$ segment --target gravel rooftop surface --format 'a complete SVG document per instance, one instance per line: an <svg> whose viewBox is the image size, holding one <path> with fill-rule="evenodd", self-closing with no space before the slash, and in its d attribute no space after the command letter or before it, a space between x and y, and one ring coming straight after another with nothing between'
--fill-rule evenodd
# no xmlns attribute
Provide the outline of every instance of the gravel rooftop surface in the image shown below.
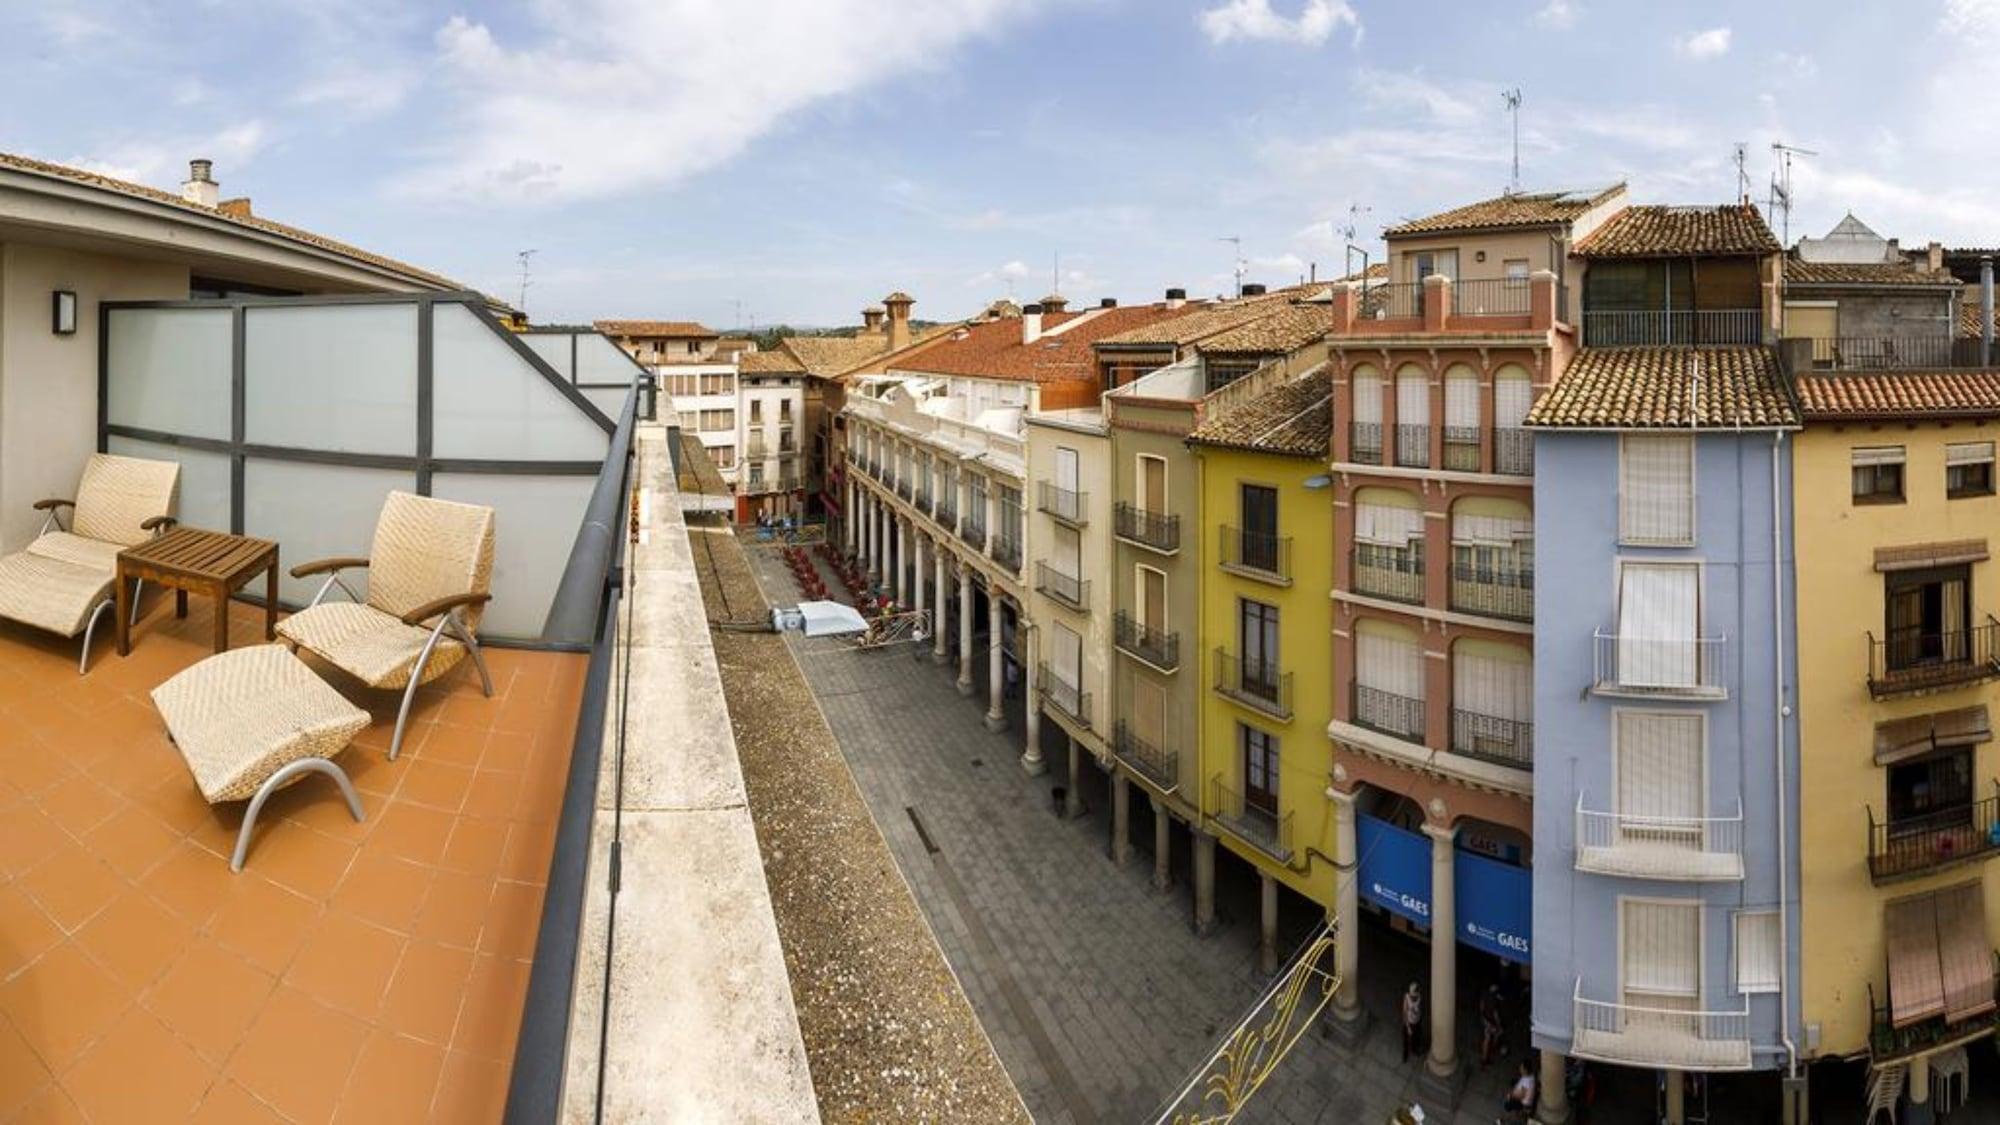
<svg viewBox="0 0 2000 1125"><path fill-rule="evenodd" d="M790 648L778 634L711 631L819 1107L829 1121L1028 1122L1026 1107L997 1056L873 820ZM768 620L768 606L753 578L739 542L723 523L689 514L687 526L710 620Z"/></svg>

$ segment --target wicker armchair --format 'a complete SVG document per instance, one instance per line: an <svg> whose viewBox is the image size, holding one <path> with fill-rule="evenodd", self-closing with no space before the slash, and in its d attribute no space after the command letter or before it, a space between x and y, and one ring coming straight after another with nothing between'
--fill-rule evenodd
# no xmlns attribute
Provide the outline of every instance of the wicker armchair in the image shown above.
<svg viewBox="0 0 2000 1125"><path fill-rule="evenodd" d="M397 758L417 688L447 673L469 654L478 670L485 695L492 696L492 684L475 634L484 606L489 600L494 547L494 509L391 491L379 517L370 556L329 558L292 567L292 576L328 575L308 607L280 622L277 632L295 648L304 648L374 688L404 691L389 755ZM368 570L367 597L358 597L341 574L362 567ZM334 586L339 586L353 601L325 601Z"/></svg>
<svg viewBox="0 0 2000 1125"><path fill-rule="evenodd" d="M175 523L180 467L177 463L95 453L86 462L74 500L44 499L33 506L46 514L40 535L22 551L0 558L0 616L68 638L83 634L78 673L87 672L90 644L100 618L112 608L117 555ZM71 513L67 528L60 517L66 507Z"/></svg>

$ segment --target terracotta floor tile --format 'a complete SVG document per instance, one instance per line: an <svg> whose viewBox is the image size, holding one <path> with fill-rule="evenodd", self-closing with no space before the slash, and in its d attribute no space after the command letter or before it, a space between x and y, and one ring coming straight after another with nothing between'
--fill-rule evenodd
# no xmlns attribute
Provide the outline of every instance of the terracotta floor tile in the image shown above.
<svg viewBox="0 0 2000 1125"><path fill-rule="evenodd" d="M10 1125L88 1125L89 1121L71 1100L66 1091L56 1084L43 1088L10 1123Z"/></svg>
<svg viewBox="0 0 2000 1125"><path fill-rule="evenodd" d="M280 988L247 1034L226 1069L226 1075L288 1117L302 1121L324 1121L330 1119L367 1034L366 1024L322 1005L298 989Z"/></svg>
<svg viewBox="0 0 2000 1125"><path fill-rule="evenodd" d="M0 988L0 1008L12 1022L14 1029L33 1047L49 1070L61 1074L130 1002L130 993L109 972L93 963L74 944L66 942L54 948Z"/></svg>
<svg viewBox="0 0 2000 1125"><path fill-rule="evenodd" d="M170 855L139 881L139 885L192 925L200 926L206 922L232 890L234 878L225 859L184 839L175 846Z"/></svg>
<svg viewBox="0 0 2000 1125"><path fill-rule="evenodd" d="M475 957L451 1046L453 1052L467 1052L483 1059L510 1060L520 1024L529 968L527 964L481 954Z"/></svg>
<svg viewBox="0 0 2000 1125"><path fill-rule="evenodd" d="M144 805L129 803L83 837L85 846L127 879L138 879L163 860L181 836L167 826Z"/></svg>
<svg viewBox="0 0 2000 1125"><path fill-rule="evenodd" d="M10 1021L0 1016L0 1120L7 1120L33 1097L51 1077L49 1070L29 1043L13 1027Z"/></svg>
<svg viewBox="0 0 2000 1125"><path fill-rule="evenodd" d="M465 813L457 819L440 865L446 870L482 875L495 875L501 865L511 824L506 820L477 818Z"/></svg>
<svg viewBox="0 0 2000 1125"><path fill-rule="evenodd" d="M233 882L228 895L207 924L208 939L245 956L250 962L272 974L280 973L292 960L324 908L322 904L281 887L247 869Z"/></svg>
<svg viewBox="0 0 2000 1125"><path fill-rule="evenodd" d="M445 1049L379 1030L370 1035L356 1063L334 1119L335 1125L394 1125L430 1121L430 1108L444 1064Z"/></svg>
<svg viewBox="0 0 2000 1125"><path fill-rule="evenodd" d="M17 884L32 895L52 920L67 932L74 932L118 895L125 885L118 874L81 845L72 845L59 851L20 879Z"/></svg>
<svg viewBox="0 0 2000 1125"><path fill-rule="evenodd" d="M19 877L46 860L68 844L70 837L55 821L42 813L38 807L29 802L9 810L5 831L0 833L0 873L11 879Z"/></svg>
<svg viewBox="0 0 2000 1125"><path fill-rule="evenodd" d="M524 778L522 771L494 769L482 766L475 773L462 810L465 816L505 819L511 819L516 811Z"/></svg>
<svg viewBox="0 0 2000 1125"><path fill-rule="evenodd" d="M365 1020L372 1020L381 1005L402 954L406 939L345 914L332 912L323 917L282 979L285 985L301 989L328 1005Z"/></svg>
<svg viewBox="0 0 2000 1125"><path fill-rule="evenodd" d="M473 952L422 941L414 941L406 947L377 1020L381 1027L443 1047L449 1045L473 962Z"/></svg>
<svg viewBox="0 0 2000 1125"><path fill-rule="evenodd" d="M414 936L460 948L475 948L496 881L490 876L478 876L441 871L434 881L424 907L418 917Z"/></svg>
<svg viewBox="0 0 2000 1125"><path fill-rule="evenodd" d="M306 827L339 840L359 844L376 826L376 815L384 803L378 798L362 797L363 819L358 822L331 778L310 778L277 794L265 806L264 815L273 815L290 823Z"/></svg>
<svg viewBox="0 0 2000 1125"><path fill-rule="evenodd" d="M219 1063L228 1058L243 1034L274 994L275 978L238 955L206 942L195 942L144 997L144 1005L211 1062Z"/></svg>
<svg viewBox="0 0 2000 1125"><path fill-rule="evenodd" d="M40 792L35 798L43 811L73 836L80 837L121 809L126 799L85 773L75 772Z"/></svg>
<svg viewBox="0 0 2000 1125"><path fill-rule="evenodd" d="M200 1107L190 1120L191 1125L289 1125L284 1118L266 1103L262 1102L234 1081L223 1079L213 1084Z"/></svg>
<svg viewBox="0 0 2000 1125"><path fill-rule="evenodd" d="M63 939L62 932L33 898L15 884L0 884L0 982L4 982Z"/></svg>
<svg viewBox="0 0 2000 1125"><path fill-rule="evenodd" d="M261 875L308 898L323 899L330 895L353 861L357 848L353 843L335 840L299 825L282 821L264 822L260 817L256 834L246 859L246 870L253 868Z"/></svg>
<svg viewBox="0 0 2000 1125"><path fill-rule="evenodd" d="M517 823L510 832L499 875L502 879L523 883L542 884L546 883L553 850L556 827L553 823L545 824Z"/></svg>
<svg viewBox="0 0 2000 1125"><path fill-rule="evenodd" d="M192 928L138 889L127 889L79 931L75 938L84 950L134 991L145 988L183 954L193 936Z"/></svg>
<svg viewBox="0 0 2000 1125"><path fill-rule="evenodd" d="M447 1053L432 1110L433 1119L439 1121L470 1122L499 1121L505 1108L507 1068L499 1062L459 1051Z"/></svg>
<svg viewBox="0 0 2000 1125"><path fill-rule="evenodd" d="M453 765L438 761L419 758L408 763L407 774L397 793L397 800L454 812L461 808L471 784L473 769L467 766Z"/></svg>
<svg viewBox="0 0 2000 1125"><path fill-rule="evenodd" d="M433 725L416 753L417 759L467 767L477 766L482 756L489 733L484 726L475 721L470 726L444 719ZM491 706L482 699L475 703L454 697L447 705L448 714L452 708L463 711L478 705Z"/></svg>
<svg viewBox="0 0 2000 1125"><path fill-rule="evenodd" d="M433 869L395 856L364 850L347 872L330 902L333 908L397 933L409 934L427 895L434 873Z"/></svg>
<svg viewBox="0 0 2000 1125"><path fill-rule="evenodd" d="M436 809L394 801L380 813L380 820L369 840L369 848L428 865L434 865L441 859L455 820L451 814Z"/></svg>
<svg viewBox="0 0 2000 1125"><path fill-rule="evenodd" d="M504 882L496 883L479 939L479 953L524 960L532 955L536 941L543 899L541 885Z"/></svg>
<svg viewBox="0 0 2000 1125"><path fill-rule="evenodd" d="M532 732L496 730L489 737L480 764L482 769L517 771L525 769L534 756L534 737Z"/></svg>
<svg viewBox="0 0 2000 1125"><path fill-rule="evenodd" d="M136 799L172 830L183 833L190 833L203 823L217 819L217 815L201 796L193 781L184 771L164 777Z"/></svg>
<svg viewBox="0 0 2000 1125"><path fill-rule="evenodd" d="M98 1122L183 1122L203 1099L215 1075L212 1068L171 1033L157 1017L136 1006L127 1011L88 1051L65 1077L65 1087L83 1111Z"/></svg>

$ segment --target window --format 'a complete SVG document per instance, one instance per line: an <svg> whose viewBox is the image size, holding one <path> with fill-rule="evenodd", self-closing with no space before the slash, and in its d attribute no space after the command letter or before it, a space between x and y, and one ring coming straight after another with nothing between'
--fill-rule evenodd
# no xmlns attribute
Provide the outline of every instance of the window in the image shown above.
<svg viewBox="0 0 2000 1125"><path fill-rule="evenodd" d="M1161 632L1165 630L1167 617L1166 576L1163 572L1154 568L1141 565L1136 568L1139 588L1136 602L1139 624L1147 630Z"/></svg>
<svg viewBox="0 0 2000 1125"><path fill-rule="evenodd" d="M1899 671L1931 664L1964 662L1969 657L1969 635L1967 629L1970 613L1970 567L1962 565L1893 572L1885 575L1885 629L1887 670Z"/></svg>
<svg viewBox="0 0 2000 1125"><path fill-rule="evenodd" d="M1050 669L1057 681L1074 694L1081 686L1081 639L1079 634L1059 623L1051 622L1049 637L1051 661Z"/></svg>
<svg viewBox="0 0 2000 1125"><path fill-rule="evenodd" d="M1614 718L1614 760L1617 812L1629 821L1622 822L1622 832L1643 842L1659 842L1661 837L1686 831L1699 841L1698 820L1705 815L1704 717L1698 712L1641 711L1618 709Z"/></svg>
<svg viewBox="0 0 2000 1125"><path fill-rule="evenodd" d="M1505 279L1512 285L1518 285L1525 284L1529 278L1529 259L1506 259L1503 263Z"/></svg>
<svg viewBox="0 0 2000 1125"><path fill-rule="evenodd" d="M1145 512L1156 515L1164 514L1166 507L1166 494L1167 462L1163 457L1141 454L1138 458L1138 465L1140 506Z"/></svg>
<svg viewBox="0 0 2000 1125"><path fill-rule="evenodd" d="M1735 990L1739 993L1770 993L1779 991L1781 950L1779 936L1779 914L1775 911L1740 911L1735 916Z"/></svg>
<svg viewBox="0 0 2000 1125"><path fill-rule="evenodd" d="M1700 685L1699 634L1699 569L1696 565L1627 562L1621 567L1616 680L1622 686L1648 688L1686 688Z"/></svg>
<svg viewBox="0 0 2000 1125"><path fill-rule="evenodd" d="M1428 373L1411 363L1399 369L1396 376L1397 416L1395 463L1400 466L1425 468L1430 466L1430 385Z"/></svg>
<svg viewBox="0 0 2000 1125"><path fill-rule="evenodd" d="M1279 739L1273 735L1243 723L1238 723L1239 743L1242 756L1246 809L1255 809L1275 817L1278 809L1279 766Z"/></svg>
<svg viewBox="0 0 2000 1125"><path fill-rule="evenodd" d="M1887 798L1890 834L1897 835L1899 828L1906 832L1933 832L1968 820L1973 796L1971 749L1961 748L1891 765L1887 772Z"/></svg>
<svg viewBox="0 0 2000 1125"><path fill-rule="evenodd" d="M751 485L759 485L763 483L764 475L764 467L762 462L751 462L749 466L748 481Z"/></svg>
<svg viewBox="0 0 2000 1125"><path fill-rule="evenodd" d="M1626 434L1620 444L1620 538L1622 542L1655 545L1692 545L1694 538L1694 439L1688 435L1650 435Z"/></svg>
<svg viewBox="0 0 2000 1125"><path fill-rule="evenodd" d="M750 424L755 425L761 425L763 418L763 399L752 399L749 404L750 408Z"/></svg>
<svg viewBox="0 0 2000 1125"><path fill-rule="evenodd" d="M1445 375L1445 468L1460 471L1480 471L1480 401L1481 389L1477 373L1465 365L1454 365Z"/></svg>
<svg viewBox="0 0 2000 1125"><path fill-rule="evenodd" d="M690 340L685 343L685 352L690 355L699 354L699 344L695 341Z"/></svg>
<svg viewBox="0 0 2000 1125"><path fill-rule="evenodd" d="M1248 599L1239 599L1239 642L1241 649L1241 678L1244 691L1274 700L1278 696L1279 674L1279 612L1277 607Z"/></svg>
<svg viewBox="0 0 2000 1125"><path fill-rule="evenodd" d="M735 463L735 448L730 445L712 446L710 452L718 469L728 469L733 467Z"/></svg>
<svg viewBox="0 0 2000 1125"><path fill-rule="evenodd" d="M1442 274L1448 278L1457 279L1458 253L1456 249L1450 250L1417 252L1410 255L1412 266L1412 281L1419 283L1432 274Z"/></svg>
<svg viewBox="0 0 2000 1125"><path fill-rule="evenodd" d="M1700 903L1621 899L1623 1002L1631 1006L1696 1009L1700 998Z"/></svg>
<svg viewBox="0 0 2000 1125"><path fill-rule="evenodd" d="M699 414L699 428L704 431L731 430L735 428L734 410L722 409L724 410L702 410Z"/></svg>
<svg viewBox="0 0 2000 1125"><path fill-rule="evenodd" d="M1851 453L1853 503L1861 504L1901 503L1904 499L1904 474L1905 452L1902 446L1856 447Z"/></svg>
<svg viewBox="0 0 2000 1125"><path fill-rule="evenodd" d="M1358 724L1420 742L1424 734L1424 658L1421 642L1412 630L1375 619L1364 619L1357 623L1355 638L1354 721Z"/></svg>
<svg viewBox="0 0 2000 1125"><path fill-rule="evenodd" d="M1947 495L1950 499L1994 495L1994 442L1949 443L1946 448Z"/></svg>
<svg viewBox="0 0 2000 1125"><path fill-rule="evenodd" d="M1243 566L1275 573L1279 570L1278 529L1278 506L1276 489L1268 486L1245 484L1240 487L1240 517L1242 521L1241 562Z"/></svg>

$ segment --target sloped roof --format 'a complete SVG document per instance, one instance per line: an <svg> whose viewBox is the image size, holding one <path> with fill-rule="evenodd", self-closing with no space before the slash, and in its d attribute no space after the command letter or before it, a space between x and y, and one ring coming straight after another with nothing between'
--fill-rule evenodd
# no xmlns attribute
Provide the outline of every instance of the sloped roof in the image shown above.
<svg viewBox="0 0 2000 1125"><path fill-rule="evenodd" d="M1544 227L1563 225L1582 215L1603 200L1625 186L1621 182L1599 189L1506 194L1401 223L1384 230L1384 238L1455 231Z"/></svg>
<svg viewBox="0 0 2000 1125"><path fill-rule="evenodd" d="M816 336L787 337L783 343L810 374L825 377L838 375L887 350L888 336L877 333L850 337Z"/></svg>
<svg viewBox="0 0 2000 1125"><path fill-rule="evenodd" d="M252 214L247 200L229 200L230 208L210 208L189 201L176 194L94 172L0 151L0 168L40 175L171 206L190 213L274 235L398 273L440 289L461 290L469 288L451 279L328 237Z"/></svg>
<svg viewBox="0 0 2000 1125"><path fill-rule="evenodd" d="M906 369L935 374L1043 383L1095 377L1093 345L1110 337L1162 321L1177 319L1190 313L1196 306L1168 309L1163 303L1078 312L1043 314L1043 337L1031 343L1023 343L1024 321L1015 318L963 325L926 351ZM1088 317L1069 329L1062 327Z"/></svg>
<svg viewBox="0 0 2000 1125"><path fill-rule="evenodd" d="M1780 251L1780 244L1753 204L1730 204L1714 206L1672 206L1646 205L1625 207L1576 244L1573 252L1579 256L1604 258L1700 255L1758 255Z"/></svg>
<svg viewBox="0 0 2000 1125"><path fill-rule="evenodd" d="M1331 315L1327 306L1315 304L1291 304L1264 316L1256 317L1201 341L1196 345L1205 354L1286 354L1306 345L1326 334L1331 326Z"/></svg>
<svg viewBox="0 0 2000 1125"><path fill-rule="evenodd" d="M1195 302L1182 305L1180 316L1158 320L1107 336L1099 342L1109 345L1176 347L1188 345L1261 316L1269 315L1282 307L1282 301L1269 295L1213 303Z"/></svg>
<svg viewBox="0 0 2000 1125"><path fill-rule="evenodd" d="M1814 262L1793 259L1785 262L1785 280L1788 285L1845 285L1956 286L1961 284L1949 271L1920 269L1910 261L1867 263Z"/></svg>
<svg viewBox="0 0 2000 1125"><path fill-rule="evenodd" d="M1961 338L1979 338L1983 336L1979 301L1974 299L1960 301L1956 334ZM1996 327L2000 327L2000 308L1996 308L1995 318Z"/></svg>
<svg viewBox="0 0 2000 1125"><path fill-rule="evenodd" d="M1540 428L1629 429L1709 427L1795 427L1801 422L1773 348L1754 346L1717 347L1653 346L1584 349L1571 361L1558 380L1532 407L1525 424Z"/></svg>
<svg viewBox="0 0 2000 1125"><path fill-rule="evenodd" d="M780 348L740 353L737 358L737 368L740 373L805 373L807 369L797 357L781 344Z"/></svg>
<svg viewBox="0 0 2000 1125"><path fill-rule="evenodd" d="M1186 439L1192 443L1310 458L1323 459L1329 454L1332 429L1331 383L1323 363L1300 377L1270 388L1257 396L1205 419Z"/></svg>
<svg viewBox="0 0 2000 1125"><path fill-rule="evenodd" d="M602 319L593 322L593 327L604 336L635 338L663 337L676 338L719 338L719 333L697 322L641 319Z"/></svg>
<svg viewBox="0 0 2000 1125"><path fill-rule="evenodd" d="M1797 381L1799 398L1806 420L1823 421L2000 416L2000 370L1913 371L1801 375Z"/></svg>

